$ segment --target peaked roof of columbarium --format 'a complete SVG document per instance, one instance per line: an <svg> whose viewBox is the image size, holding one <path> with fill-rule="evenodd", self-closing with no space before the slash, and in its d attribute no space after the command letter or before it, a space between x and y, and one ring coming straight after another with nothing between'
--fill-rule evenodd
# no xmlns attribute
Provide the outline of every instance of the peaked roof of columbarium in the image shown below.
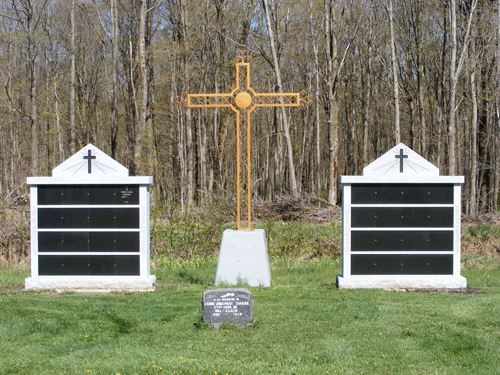
<svg viewBox="0 0 500 375"><path fill-rule="evenodd" d="M94 176L129 176L129 170L96 147L91 144L89 144L86 146L52 170L52 176L83 176L87 177Z"/></svg>
<svg viewBox="0 0 500 375"><path fill-rule="evenodd" d="M147 184L152 183L152 177L136 176L129 176L129 170L95 146L90 143L80 150L52 170L52 177L28 177L27 181L29 185L42 184L53 184L57 183L64 184L97 184L128 183Z"/></svg>
<svg viewBox="0 0 500 375"><path fill-rule="evenodd" d="M363 170L363 176L340 176L340 183L366 183L370 182L405 183L439 183L464 183L464 176L440 176L438 168L427 160L402 143L400 143L368 165Z"/></svg>

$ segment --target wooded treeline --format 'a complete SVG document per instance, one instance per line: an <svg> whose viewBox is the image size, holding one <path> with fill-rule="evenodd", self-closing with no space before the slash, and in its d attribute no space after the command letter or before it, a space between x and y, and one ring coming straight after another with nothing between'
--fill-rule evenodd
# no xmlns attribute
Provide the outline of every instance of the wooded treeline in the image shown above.
<svg viewBox="0 0 500 375"><path fill-rule="evenodd" d="M246 49L252 57L251 86L259 92L295 92L306 89L314 101L305 109L260 109L252 115L253 195L267 200L282 195L321 197L332 205L340 202L338 175L362 174L362 168L401 141L439 167L442 174L466 175L463 191L464 211L473 215L498 209L500 158L500 15L499 1L457 0L302 0L0 0L0 111L0 198L7 204L25 189L26 176L50 174L51 169L88 143L92 143L129 168L133 174L154 175L157 196L177 200L184 210L216 195L235 196L235 115L227 109L187 109L176 105L181 93L229 93L234 84L236 51Z"/></svg>

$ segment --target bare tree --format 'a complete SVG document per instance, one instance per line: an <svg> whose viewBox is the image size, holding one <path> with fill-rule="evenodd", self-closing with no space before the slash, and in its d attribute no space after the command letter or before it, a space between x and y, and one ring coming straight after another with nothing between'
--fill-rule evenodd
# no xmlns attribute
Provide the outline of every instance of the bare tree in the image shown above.
<svg viewBox="0 0 500 375"><path fill-rule="evenodd" d="M70 132L69 137L69 150L70 154L74 154L76 150L76 135L75 112L75 97L76 63L76 56L75 33L75 21L74 17L75 13L75 0L71 0L70 17L71 30L70 31L70 59L71 63L70 68L70 82L69 117L70 118L69 123Z"/></svg>
<svg viewBox="0 0 500 375"><path fill-rule="evenodd" d="M318 48L313 25L314 25L313 18L313 9L312 0L309 0L309 14L310 28L312 40L314 54L315 74L315 103L316 125L316 163L315 167L316 177L316 193L318 200L318 207L321 207L321 187L321 151L320 147L321 143L320 141L321 135L321 126L320 109L319 107L320 103L319 99L320 91L320 76L319 67Z"/></svg>
<svg viewBox="0 0 500 375"><path fill-rule="evenodd" d="M400 119L399 96L399 86L397 68L396 52L395 47L396 46L395 39L394 29L393 12L393 7L392 0L388 0L388 7L390 30L390 43L392 66L393 90L394 114L394 135L396 143L401 143Z"/></svg>
<svg viewBox="0 0 500 375"><path fill-rule="evenodd" d="M113 93L111 103L111 127L110 131L111 139L111 157L117 159L118 114L118 39L118 23L117 0L110 0L111 26L112 59L112 87Z"/></svg>
<svg viewBox="0 0 500 375"><path fill-rule="evenodd" d="M458 81L463 65L466 54L469 41L470 29L472 20L477 4L477 0L472 0L471 6L468 17L467 27L462 49L457 67L457 30L456 7L456 0L450 0L449 8L450 26L451 35L450 42L450 91L449 108L448 131L449 142L448 143L448 170L451 175L456 174L456 121L455 117L456 111L456 97Z"/></svg>
<svg viewBox="0 0 500 375"><path fill-rule="evenodd" d="M12 0L12 5L15 15L15 20L22 28L25 34L25 47L27 51L27 63L29 72L30 88L30 111L29 115L31 132L31 173L35 176L38 172L38 124L37 103L38 99L37 92L37 65L36 60L38 55L38 51L36 43L36 32L41 20L46 4L48 0L46 0L37 7L35 2L31 0L22 1Z"/></svg>
<svg viewBox="0 0 500 375"><path fill-rule="evenodd" d="M293 198L298 198L298 194L297 183L295 175L295 171L293 155L293 150L288 121L285 108L280 106L282 118L284 134L287 147L290 187L290 191ZM276 75L277 84L279 93L283 95L283 86L281 78L281 73L280 66L276 50L276 47L273 29L269 9L268 0L263 0L263 6L265 11L267 24L267 28L269 36L274 65L273 67Z"/></svg>

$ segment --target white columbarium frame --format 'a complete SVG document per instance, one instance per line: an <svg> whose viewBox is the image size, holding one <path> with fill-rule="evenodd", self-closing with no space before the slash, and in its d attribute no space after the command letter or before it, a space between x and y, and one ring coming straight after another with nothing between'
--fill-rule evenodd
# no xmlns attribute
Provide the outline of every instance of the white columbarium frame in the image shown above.
<svg viewBox="0 0 500 375"><path fill-rule="evenodd" d="M25 279L25 290L48 289L84 291L109 291L116 290L139 291L153 291L156 279L155 275L150 275L150 200L149 187L153 180L152 176L129 176L129 170L120 164L93 145L88 143L84 148L52 170L52 177L27 177L27 183L30 187L31 237L31 277ZM126 205L130 208L139 208L140 249L138 254L140 258L140 271L138 276L39 276L38 271L38 199L38 189L39 185L134 185L139 186L139 205ZM95 208L113 208L113 205L95 205L83 206L79 205L78 208L90 207ZM138 253L128 252L124 253L114 252L112 253L99 253L103 255L133 255ZM83 159L86 155L91 155L93 160ZM72 253L72 255L87 255L78 253ZM122 231L138 231L125 229ZM44 252L45 256L52 254ZM59 255L62 253L54 253L53 255Z"/></svg>
<svg viewBox="0 0 500 375"><path fill-rule="evenodd" d="M466 278L460 275L461 207L461 186L464 182L464 176L439 176L439 169L402 143L401 143L363 169L363 176L340 176L339 180L342 184L342 209L343 213L342 240L342 275L337 276L337 284L339 288L386 288L390 289L399 288L465 288L467 284ZM406 207L416 206L421 207L429 206L438 207L453 207L453 275L351 275L351 231L356 230L364 230L368 228L360 228L352 229L351 224L351 207L374 206L365 204L353 205L351 201L351 184L372 184L374 183L393 184L453 184L453 192L454 196L452 204L402 205ZM364 251L355 254L385 254L380 251ZM387 230L409 230L412 228L383 228ZM404 254L417 254L422 253L417 251L405 251ZM425 254L438 254L443 253L438 251L426 251ZM395 205L377 205L377 207L390 207ZM428 228L428 230L443 230L443 228ZM389 252L393 255L397 252Z"/></svg>

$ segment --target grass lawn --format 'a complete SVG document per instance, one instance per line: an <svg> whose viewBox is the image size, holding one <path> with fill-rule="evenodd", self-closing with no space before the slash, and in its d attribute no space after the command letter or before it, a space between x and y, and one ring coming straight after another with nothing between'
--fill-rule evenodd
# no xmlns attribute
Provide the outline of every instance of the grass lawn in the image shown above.
<svg viewBox="0 0 500 375"><path fill-rule="evenodd" d="M154 293L87 294L19 291L12 285L21 285L29 272L0 268L0 373L7 374L338 374L500 374L500 267L485 269L470 267L462 272L477 294L460 294L429 292L391 292L379 290L338 290L335 286L335 276L340 273L340 260L325 258L303 261L272 260L272 288L251 288L254 300L254 325L243 329L223 325L218 331L201 323L201 298L204 290L212 288L217 259L210 257L181 263L165 262L155 270L159 286Z"/></svg>

